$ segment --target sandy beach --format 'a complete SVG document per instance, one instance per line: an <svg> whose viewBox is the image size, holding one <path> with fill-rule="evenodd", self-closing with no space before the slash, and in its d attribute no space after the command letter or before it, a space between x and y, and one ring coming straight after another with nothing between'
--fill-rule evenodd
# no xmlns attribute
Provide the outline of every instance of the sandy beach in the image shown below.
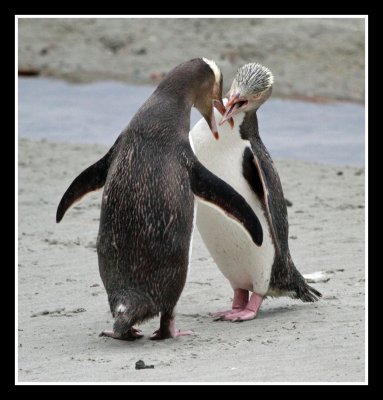
<svg viewBox="0 0 383 400"><path fill-rule="evenodd" d="M136 342L124 342L98 337L100 331L113 326L106 295L99 275L95 245L97 235L101 192L90 194L70 210L60 224L55 224L55 211L62 194L76 175L106 152L107 148L99 145L56 144L45 141L30 141L22 139L19 143L19 302L18 307L19 325L18 372L20 381L46 382L146 382L318 382L364 381L364 303L365 299L364 246L364 168L336 167L289 160L276 160L286 196L294 205L289 207L290 247L293 259L301 272L327 271L330 280L313 285L323 293L323 301L309 304L286 298L265 300L257 319L243 323L215 322L207 313L230 306L231 287L214 264L196 231L191 263L186 286L177 307L177 323L179 327L194 330L194 336L152 343L148 338L157 327L158 318L141 325L146 337ZM141 359L155 369L135 370L135 363Z"/></svg>
<svg viewBox="0 0 383 400"><path fill-rule="evenodd" d="M360 137L349 129L350 124L362 133L364 122L359 113L337 107L337 100L353 102L359 107L364 101L364 19L151 19L119 19L19 19L19 74L43 77L36 86L21 84L24 96L19 111L18 170L18 286L17 381L21 383L36 382L108 382L131 383L156 382L218 382L365 382L365 172ZM289 246L295 265L303 274L324 271L328 281L311 284L324 295L318 303L305 303L287 298L265 299L256 320L241 323L215 322L209 313L230 307L232 297L231 287L214 263L196 230L187 282L177 307L177 327L194 331L193 336L155 342L148 339L159 323L158 317L140 326L146 336L133 343L98 337L101 331L112 327L113 321L98 269L96 245L100 212L101 191L88 195L68 211L60 225L55 222L56 208L65 190L79 173L106 153L108 147L102 144L68 143L71 132L90 132L94 126L99 137L110 135L108 118L117 119L112 112L122 114L118 126L129 123L120 94L126 90L116 85L106 96L102 82L95 90L83 83L116 80L134 84L156 85L168 70L186 59L203 56L215 59L222 70L226 90L239 66L256 61L268 66L276 76L273 94L275 114L263 114L262 132L277 134L294 149L296 129L307 142L300 155L312 146L325 153L332 145L351 158L358 151L355 166L323 164L273 156L280 175L285 195L293 204L289 208ZM331 114L325 108L306 112L304 107L290 103L285 107L283 97L329 103ZM47 77L64 80L85 90L79 97L63 85L50 86ZM136 370L135 365L140 359L155 368ZM321 130L326 126L334 128L327 131L325 148ZM139 106L127 100L126 109ZM97 104L86 99L92 96L100 100ZM304 123L294 124L301 118Z"/></svg>

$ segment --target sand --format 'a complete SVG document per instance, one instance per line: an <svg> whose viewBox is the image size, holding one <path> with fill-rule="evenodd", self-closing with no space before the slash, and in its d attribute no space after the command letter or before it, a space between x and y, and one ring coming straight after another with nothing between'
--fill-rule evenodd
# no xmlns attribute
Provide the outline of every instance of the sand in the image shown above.
<svg viewBox="0 0 383 400"><path fill-rule="evenodd" d="M364 102L364 18L339 19L330 18L288 19L233 18L227 19L101 19L19 19L19 71L67 79L73 82L87 82L96 80L115 79L133 83L158 83L162 75L178 64L191 58L204 56L215 60L223 71L225 91L239 66L249 62L259 62L269 67L275 76L274 96L288 96L318 100L325 98Z"/></svg>
<svg viewBox="0 0 383 400"><path fill-rule="evenodd" d="M304 303L286 298L265 300L256 320L244 323L215 322L207 313L229 307L232 294L231 288L216 266L196 231L188 279L177 308L177 323L180 328L194 330L193 336L152 343L147 337L158 327L158 318L141 325L146 337L136 342L124 342L97 336L101 331L113 326L106 295L99 275L95 245L98 228L101 192L90 194L71 209L60 224L55 223L56 208L63 193L76 175L106 152L107 148L100 145L79 145L20 139L19 143L18 254L18 378L20 382L359 382L365 381L365 246L364 241L365 203L364 168L338 167L288 160L276 160L286 196L294 205L288 208L290 227L290 249L296 265L302 273L326 272L330 280L313 285L323 293L323 299L317 303ZM136 370L134 365L139 359L155 368Z"/></svg>

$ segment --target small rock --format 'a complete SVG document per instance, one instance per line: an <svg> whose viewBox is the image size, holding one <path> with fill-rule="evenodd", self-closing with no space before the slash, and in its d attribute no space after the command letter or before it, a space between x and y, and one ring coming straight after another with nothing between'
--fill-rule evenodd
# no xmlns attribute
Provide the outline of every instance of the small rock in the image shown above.
<svg viewBox="0 0 383 400"><path fill-rule="evenodd" d="M338 171L337 174L339 176L343 175L343 171Z"/></svg>
<svg viewBox="0 0 383 400"><path fill-rule="evenodd" d="M84 308L78 308L70 312L75 313L79 313L84 312L87 310Z"/></svg>
<svg viewBox="0 0 383 400"><path fill-rule="evenodd" d="M334 295L326 295L328 296L323 296L323 300L337 300L338 298Z"/></svg>
<svg viewBox="0 0 383 400"><path fill-rule="evenodd" d="M112 53L116 53L125 46L125 45L124 41L117 37L106 37L104 36L99 39L99 40L104 46L106 48L112 52Z"/></svg>
<svg viewBox="0 0 383 400"><path fill-rule="evenodd" d="M61 309L51 310L53 311L45 310L31 315L32 318L35 317L46 315L55 314L60 314L63 310L64 312L65 308L59 308Z"/></svg>
<svg viewBox="0 0 383 400"><path fill-rule="evenodd" d="M96 283L94 284L93 284L89 287L99 287L100 285Z"/></svg>
<svg viewBox="0 0 383 400"><path fill-rule="evenodd" d="M147 52L146 48L142 48L138 49L134 51L133 52L137 55L145 55Z"/></svg>
<svg viewBox="0 0 383 400"><path fill-rule="evenodd" d="M330 270L324 271L328 274L335 274L335 272L344 272L344 268L338 268L340 269Z"/></svg>
<svg viewBox="0 0 383 400"><path fill-rule="evenodd" d="M145 369L150 369L154 368L154 365L146 365L143 360L140 360L135 363L135 368L136 370Z"/></svg>

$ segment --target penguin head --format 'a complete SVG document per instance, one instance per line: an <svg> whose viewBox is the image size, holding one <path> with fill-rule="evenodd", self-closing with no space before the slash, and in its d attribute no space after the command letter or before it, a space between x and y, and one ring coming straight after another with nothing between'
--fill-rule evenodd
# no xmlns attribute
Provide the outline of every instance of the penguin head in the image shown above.
<svg viewBox="0 0 383 400"><path fill-rule="evenodd" d="M172 69L164 78L157 87L156 91L170 95L178 101L182 101L186 99L188 104L191 104L198 109L205 119L213 133L214 137L218 140L218 133L217 124L214 115L214 106L223 114L226 110L222 100L222 73L214 61L203 58L195 58L178 65Z"/></svg>
<svg viewBox="0 0 383 400"><path fill-rule="evenodd" d="M252 110L256 110L270 97L274 80L273 74L271 72L268 68L257 63L249 63L239 68L236 74L228 94L229 101L226 105L226 110L220 123L220 125L229 120L235 115L242 112L247 112Z"/></svg>

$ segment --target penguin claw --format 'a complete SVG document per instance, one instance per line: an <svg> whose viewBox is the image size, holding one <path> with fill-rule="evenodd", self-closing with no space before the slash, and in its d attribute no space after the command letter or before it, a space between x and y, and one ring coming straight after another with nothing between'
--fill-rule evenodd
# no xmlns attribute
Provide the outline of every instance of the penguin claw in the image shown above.
<svg viewBox="0 0 383 400"><path fill-rule="evenodd" d="M243 310L241 309L235 308L233 309L224 311L220 311L212 313L209 313L209 315L215 317L214 321L216 321L223 320L225 316L232 314L237 313Z"/></svg>
<svg viewBox="0 0 383 400"><path fill-rule="evenodd" d="M228 313L233 310L229 310L227 311L223 311L213 312L209 312L209 315L213 317L221 317L227 313Z"/></svg>
<svg viewBox="0 0 383 400"><path fill-rule="evenodd" d="M178 329L173 332L169 332L168 334L164 335L162 334L160 329L158 329L151 335L150 339L153 340L161 340L165 339L174 338L181 336L186 336L195 334L194 333L194 332L190 330L182 331L179 329Z"/></svg>
<svg viewBox="0 0 383 400"><path fill-rule="evenodd" d="M117 333L113 331L109 330L102 331L99 335L99 337L109 337L120 340L132 341L143 337L144 336L143 332L139 329L135 328L132 327L127 333L121 334Z"/></svg>
<svg viewBox="0 0 383 400"><path fill-rule="evenodd" d="M150 340L161 340L166 338L163 338L161 334L160 329L157 330L150 336Z"/></svg>
<svg viewBox="0 0 383 400"><path fill-rule="evenodd" d="M242 322L254 319L255 317L256 319L257 312L252 310L246 309L245 310L241 310L240 312L225 316L224 318L223 316L223 320L227 321L236 322Z"/></svg>
<svg viewBox="0 0 383 400"><path fill-rule="evenodd" d="M142 331L143 330L141 330L137 328L132 327L131 330L131 334L136 338L142 338L144 335Z"/></svg>

